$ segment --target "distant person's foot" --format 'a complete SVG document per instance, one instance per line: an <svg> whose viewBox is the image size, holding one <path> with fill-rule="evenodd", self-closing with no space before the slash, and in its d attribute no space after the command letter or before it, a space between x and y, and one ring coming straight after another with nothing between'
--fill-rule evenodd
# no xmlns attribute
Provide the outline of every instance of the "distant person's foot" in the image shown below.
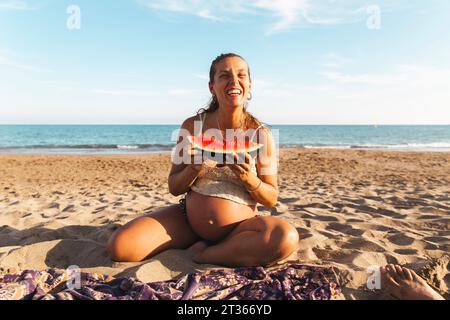
<svg viewBox="0 0 450 320"><path fill-rule="evenodd" d="M390 264L385 267L380 267L382 286L387 288L389 292L395 297L402 300L446 300L438 293L422 278L416 274L413 270L396 265Z"/></svg>

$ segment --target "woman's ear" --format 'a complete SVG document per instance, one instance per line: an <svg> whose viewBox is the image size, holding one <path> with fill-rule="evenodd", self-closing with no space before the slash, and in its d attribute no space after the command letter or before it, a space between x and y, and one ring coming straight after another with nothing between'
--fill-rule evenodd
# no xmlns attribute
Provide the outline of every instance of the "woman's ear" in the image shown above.
<svg viewBox="0 0 450 320"><path fill-rule="evenodd" d="M213 90L213 85L210 81L208 85L209 87L210 93L213 95L215 95L214 88Z"/></svg>

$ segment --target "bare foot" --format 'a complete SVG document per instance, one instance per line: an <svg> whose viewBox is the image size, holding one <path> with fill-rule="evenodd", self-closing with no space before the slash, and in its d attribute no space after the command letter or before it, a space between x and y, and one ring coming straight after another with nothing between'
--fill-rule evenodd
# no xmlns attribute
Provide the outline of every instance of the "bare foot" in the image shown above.
<svg viewBox="0 0 450 320"><path fill-rule="evenodd" d="M208 246L209 245L205 242L203 241L199 241L195 243L190 247L187 250L193 261L198 263L202 263L201 255L203 252Z"/></svg>
<svg viewBox="0 0 450 320"><path fill-rule="evenodd" d="M425 280L416 274L413 270L396 265L390 264L385 267L380 267L381 275L382 285L387 287L390 293L398 299L407 300L445 300L442 296L435 291Z"/></svg>

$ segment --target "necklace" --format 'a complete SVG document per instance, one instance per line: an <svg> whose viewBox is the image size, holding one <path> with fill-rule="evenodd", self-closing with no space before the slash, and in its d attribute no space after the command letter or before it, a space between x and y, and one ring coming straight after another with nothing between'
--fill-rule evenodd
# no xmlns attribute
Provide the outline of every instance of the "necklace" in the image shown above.
<svg viewBox="0 0 450 320"><path fill-rule="evenodd" d="M220 124L218 120L218 115L216 118L216 123L217 121L218 128L222 135L223 138L223 136L222 130Z"/></svg>

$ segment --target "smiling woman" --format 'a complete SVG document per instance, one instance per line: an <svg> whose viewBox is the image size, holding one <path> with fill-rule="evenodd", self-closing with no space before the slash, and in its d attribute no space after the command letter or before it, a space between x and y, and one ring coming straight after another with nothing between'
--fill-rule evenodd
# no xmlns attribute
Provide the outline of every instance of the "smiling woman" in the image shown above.
<svg viewBox="0 0 450 320"><path fill-rule="evenodd" d="M173 162L168 181L170 192L176 196L185 194L179 205L174 205L133 220L115 232L109 241L108 250L112 259L119 261L140 261L169 248L189 248L194 261L228 266L249 266L268 265L287 257L297 248L299 236L295 228L280 218L258 216L257 202L271 208L277 203L278 191L276 165L275 144L269 129L262 124L246 110L251 93L252 85L249 68L245 60L237 54L223 54L216 58L211 65L209 87L212 96L209 106L183 122L180 132L184 132L191 136L202 135L209 129L218 130L224 138L224 130L259 131L257 142L264 146L254 159L246 152L242 161L229 163L221 166L211 160L203 159L196 161L200 155L191 143L187 149L182 142L187 140L180 134L174 154L178 154L186 160L182 163ZM200 120L200 129L195 125Z"/></svg>

